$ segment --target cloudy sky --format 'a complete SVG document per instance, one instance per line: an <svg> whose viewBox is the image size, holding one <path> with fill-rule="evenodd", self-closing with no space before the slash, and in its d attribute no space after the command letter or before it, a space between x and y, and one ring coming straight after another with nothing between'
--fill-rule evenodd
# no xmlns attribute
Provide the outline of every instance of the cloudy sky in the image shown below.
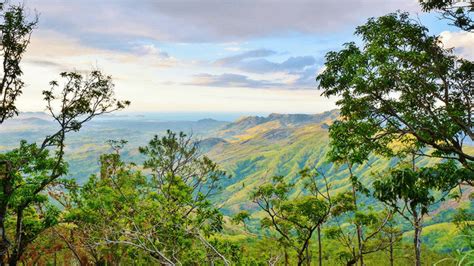
<svg viewBox="0 0 474 266"><path fill-rule="evenodd" d="M468 57L474 55L474 36L447 26L445 21L439 21L435 14L426 14L420 11L416 0L188 0L24 0L25 4L32 14L36 11L39 15L38 28L34 31L28 52L24 59L24 69L27 86L19 104L23 111L42 111L41 91L63 71L99 69L113 76L118 96L133 101L129 111L180 112L315 113L335 108L334 99L320 98L314 76L323 66L323 59L326 52L339 49L344 42L356 40L352 33L355 27L370 17L382 15L397 10L409 11L435 34L442 34L449 45L461 47L456 52Z"/></svg>

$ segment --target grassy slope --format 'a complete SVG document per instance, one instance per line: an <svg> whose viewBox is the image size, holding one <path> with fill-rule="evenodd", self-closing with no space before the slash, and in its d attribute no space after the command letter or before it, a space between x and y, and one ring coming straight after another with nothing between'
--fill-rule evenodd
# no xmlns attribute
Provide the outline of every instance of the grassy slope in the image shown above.
<svg viewBox="0 0 474 266"><path fill-rule="evenodd" d="M348 171L346 167L326 163L325 155L328 151L328 132L324 125L325 121L319 124L311 124L298 127L275 129L273 121L266 130L262 130L266 125L258 125L258 134L252 135L256 128L251 128L237 136L238 138L225 143L221 143L213 147L207 154L219 163L232 174L233 178L224 184L225 190L219 197L220 202L224 202L225 210L233 212L243 209L255 208L249 202L249 195L255 188L264 183L270 181L273 176L278 175L284 176L289 180L296 182L295 194L303 184L299 180L299 171L306 167L312 168L317 167L323 169L332 185L331 189L334 194L349 189ZM368 184L373 181L374 175L388 169L395 164L396 160L388 160L374 157L370 159L369 166L365 165L357 168L355 174L361 177L363 183ZM431 162L427 159L421 159L418 165L425 165Z"/></svg>
<svg viewBox="0 0 474 266"><path fill-rule="evenodd" d="M296 188L294 193L298 193L302 184L299 180L299 171L305 167L318 167L323 168L332 184L332 194L349 189L348 170L344 167L339 167L325 162L325 156L328 151L329 138L326 124L331 122L326 120L319 123L299 126L283 126L276 121L272 121L242 130L237 134L226 138L227 142L222 142L211 148L207 155L218 162L234 176L224 186L224 190L216 201L222 203L224 213L230 215L243 209L252 211L254 218L260 217L264 214L259 212L254 204L250 201L249 197L253 190L260 185L271 180L274 175L282 175L296 183ZM423 242L435 252L450 252L459 247L458 231L454 224L447 222L456 208L473 206L468 197L473 188L467 188L461 202L450 200L433 206L431 215L425 219L427 225L423 234ZM375 173L386 171L396 164L396 160L389 160L381 158L371 157L369 165L359 167L355 172L367 186L374 180ZM240 239L246 235L236 227L228 224L231 234ZM418 161L418 166L423 166L433 163L434 159L423 158ZM378 204L371 199L364 203L368 205ZM404 237L409 245L410 232ZM409 230L408 223L405 230ZM474 148L468 149L474 152Z"/></svg>
<svg viewBox="0 0 474 266"><path fill-rule="evenodd" d="M168 128L187 131L191 128L197 136L223 137L227 141L219 142L206 153L218 162L234 176L223 184L224 190L216 201L222 203L225 214L229 215L242 209L256 210L249 198L250 193L258 186L268 181L275 175L282 175L298 184L294 193L298 192L302 184L298 182L299 171L305 167L323 167L331 182L333 193L348 189L347 169L325 164L325 155L328 150L328 137L327 126L337 114L331 113L308 123L288 122L285 117L260 123L250 120L246 124L226 125L222 123L190 123L117 122L91 124L80 133L71 135L68 147L68 157L71 161L71 176L84 180L89 175L97 171L99 154L108 150L105 140L122 138L131 141L124 152L126 160L138 160L137 146L144 145L154 134L161 133ZM49 126L27 125L22 122L0 131L0 149L7 149L17 146L19 139L38 140L51 130ZM428 225L445 229L444 222L448 221L451 211L461 205L467 206L469 200L465 198L461 204L452 201L435 206L432 216L425 219ZM397 162L375 158L371 158L369 167L360 167L355 173L360 176L363 183L368 184L373 180L373 174L390 168ZM427 241L446 241L443 237L428 237ZM438 231L425 230L427 236L434 234L436 236ZM430 160L423 159L419 165L429 164ZM216 131L223 124L225 129ZM474 148L468 149L474 153ZM369 201L365 204L375 204ZM454 233L451 228L448 232Z"/></svg>

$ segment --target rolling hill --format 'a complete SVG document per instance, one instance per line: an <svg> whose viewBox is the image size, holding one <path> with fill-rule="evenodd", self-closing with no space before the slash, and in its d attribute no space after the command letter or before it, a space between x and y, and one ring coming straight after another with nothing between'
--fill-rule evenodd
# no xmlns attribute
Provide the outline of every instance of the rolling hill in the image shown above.
<svg viewBox="0 0 474 266"><path fill-rule="evenodd" d="M343 166L339 167L326 162L329 140L328 131L329 125L340 115L336 109L325 113L313 115L295 114L272 114L266 117L256 116L244 117L232 123L210 119L203 119L196 121L167 121L155 120L142 117L125 118L121 117L105 117L92 122L79 132L72 134L68 140L67 156L70 166L70 177L82 182L90 175L98 171L98 158L100 154L109 151L105 141L109 139L125 139L130 141L122 153L126 161L140 162L142 159L138 153L138 147L144 145L156 134L163 134L167 129L191 133L197 139L202 152L218 163L233 176L221 184L223 191L212 200L218 203L225 215L230 216L241 210L249 210L256 218L260 213L248 197L255 188L271 179L274 175L280 175L296 184L293 193L300 193L303 183L299 178L299 172L305 168L319 168L325 173L331 184L331 192L335 193L349 189L348 169ZM26 113L0 127L0 149L10 149L16 146L20 140L39 141L44 135L54 131L54 124L48 116L42 113ZM427 218L427 224L435 228L429 231L437 233L436 228L446 228L454 209L460 205L472 207L473 201L466 196L461 202L451 201L440 203L432 208L432 216ZM369 163L356 169L355 173L364 184L371 184L375 175L389 169L398 162L394 159L390 160L371 156ZM421 166L433 163L434 159L422 158L417 162ZM364 204L369 205L378 204L371 198L365 200ZM436 237L427 235L427 239L440 239ZM472 188L467 188L468 192L472 192ZM443 249L442 244L439 249Z"/></svg>

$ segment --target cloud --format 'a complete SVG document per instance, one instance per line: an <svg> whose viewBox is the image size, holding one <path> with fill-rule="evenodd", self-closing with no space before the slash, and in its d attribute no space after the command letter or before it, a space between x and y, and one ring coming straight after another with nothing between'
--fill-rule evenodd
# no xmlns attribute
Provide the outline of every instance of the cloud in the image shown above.
<svg viewBox="0 0 474 266"><path fill-rule="evenodd" d="M255 79L243 74L229 73L219 74L215 75L206 73L195 75L192 81L184 84L185 85L211 87L233 88L238 87L257 89L266 88L266 89L289 90L312 90L316 88L316 83L315 78L320 68L315 66L306 69L301 72L294 72L278 75L266 75L266 79Z"/></svg>
<svg viewBox="0 0 474 266"><path fill-rule="evenodd" d="M264 49L255 49L257 50L253 50L247 51L237 55L222 58L216 61L215 64L224 66L229 65L237 64L242 62L244 60L251 58L258 58L270 56L275 54L278 53L272 50Z"/></svg>
<svg viewBox="0 0 474 266"><path fill-rule="evenodd" d="M128 49L119 51L103 48L91 47L83 44L77 39L71 38L67 38L63 35L52 31L43 30L39 30L32 35L31 42L27 50L25 58L25 62L44 67L53 67L60 68L64 70L73 67L90 67L97 63L105 61L130 64L137 64L143 66L166 68L177 65L178 61L174 58L154 45L146 43L138 45L136 44L128 44ZM71 65L71 62L80 62L81 66Z"/></svg>
<svg viewBox="0 0 474 266"><path fill-rule="evenodd" d="M311 56L298 56L296 57L290 57L284 61L280 63L272 62L265 59L260 59L248 61L240 62L236 67L244 71L256 73L286 72L303 70L306 67L314 65L316 62L315 58Z"/></svg>
<svg viewBox="0 0 474 266"><path fill-rule="evenodd" d="M169 54L168 53L163 51L157 47L153 44L140 44L142 45L137 45L132 47L132 51L138 54L139 55L156 57L164 59L170 58Z"/></svg>
<svg viewBox="0 0 474 266"><path fill-rule="evenodd" d="M26 61L25 62L42 67L52 67L62 69L66 68L64 66L64 65L58 63L51 60L45 59L32 59L28 58L24 60Z"/></svg>
<svg viewBox="0 0 474 266"><path fill-rule="evenodd" d="M193 81L185 85L216 87L233 87L256 88L267 88L280 87L284 84L280 83L276 83L263 80L255 80L248 77L244 75L238 74L227 73L218 75L207 74L203 74L195 75Z"/></svg>
<svg viewBox="0 0 474 266"><path fill-rule="evenodd" d="M246 0L232 1L210 0L166 1L145 0L141 1L125 0L110 1L80 0L63 1L59 0L30 0L27 5L35 8L41 13L40 20L40 26L81 37L81 41L96 45L116 46L120 49L120 41L130 40L137 37L170 42L218 42L233 41L298 32L311 34L315 33L328 32L348 27L352 28L363 21L368 17L382 15L398 9L411 11L420 9L416 0L318 0L295 0L291 1L275 0Z"/></svg>
<svg viewBox="0 0 474 266"><path fill-rule="evenodd" d="M194 36L185 28L175 37L193 40L205 39L209 40L224 39L244 39L275 34L296 32L307 33L327 32L345 27L353 23L358 23L368 17L380 15L400 9L411 10L418 9L418 3L414 0L337 0L295 0L291 1L275 0L248 0L232 1L210 0L188 0L185 5L179 1L148 1L147 3L156 15L172 18L175 23L179 25L189 24L201 30L206 35Z"/></svg>
<svg viewBox="0 0 474 266"><path fill-rule="evenodd" d="M300 88L301 89L315 89L317 85L316 81L316 77L319 72L320 72L321 68L322 67L315 66L307 68L302 72L294 73L299 77L291 83L291 86Z"/></svg>
<svg viewBox="0 0 474 266"><path fill-rule="evenodd" d="M246 73L259 74L266 76L269 80L275 74L285 77L285 81L278 83L272 83L272 87L295 89L301 89L314 88L315 83L314 78L318 69L316 59L312 56L298 56L290 57L281 62L274 62L264 58L266 57L279 54L273 50L263 49L257 49L248 51L232 56L219 59L214 62L215 66L228 68L241 71ZM235 79L239 78L239 81L244 82L251 88L253 84L256 88L264 87L268 87L268 83L262 83L252 80L244 79L244 75L236 75L232 76L226 76L225 78L231 78ZM214 80L209 83L216 85L220 84L229 87L230 82L220 82L224 80L218 79L219 83ZM220 75L219 78L224 78Z"/></svg>
<svg viewBox="0 0 474 266"><path fill-rule="evenodd" d="M291 57L280 63L270 61L264 58L278 53L274 51L266 49L257 49L248 51L232 56L219 59L214 62L215 66L232 68L251 73L269 73L280 72L303 71L307 67L313 66L316 62L316 59L312 56L301 56Z"/></svg>
<svg viewBox="0 0 474 266"><path fill-rule="evenodd" d="M445 48L454 48L455 53L462 57L470 60L474 60L474 34L472 33L463 31L453 32L445 31L440 34L442 43L443 43Z"/></svg>
<svg viewBox="0 0 474 266"><path fill-rule="evenodd" d="M263 88L276 87L282 84L270 82L262 80L257 80L251 79L244 75L238 74L226 73L224 74L217 75L207 74L203 74L195 75L193 82L187 84L190 85L200 86L221 87L235 87L258 88Z"/></svg>

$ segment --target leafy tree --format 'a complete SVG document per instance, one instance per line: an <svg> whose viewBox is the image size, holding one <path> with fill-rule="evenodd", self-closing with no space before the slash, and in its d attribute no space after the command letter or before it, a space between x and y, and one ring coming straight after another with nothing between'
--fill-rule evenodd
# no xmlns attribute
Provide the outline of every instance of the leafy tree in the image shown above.
<svg viewBox="0 0 474 266"><path fill-rule="evenodd" d="M76 73L62 73L61 77L66 80L63 90L56 94L57 82L51 82L51 89L43 92L48 110L60 127L54 134L47 136L41 144L21 142L19 148L0 155L0 192L0 262L4 263L8 259L10 265L16 265L28 245L37 238L40 233L57 223L57 217L60 211L49 203L46 192L59 184L59 178L67 172L67 166L64 160L65 135L72 131L78 131L82 125L96 116L124 108L130 103L116 100L113 96L113 85L110 77L104 75L99 71L93 71L88 78ZM7 6L2 3L0 9L2 21L0 25L1 35L1 52L3 59L3 71L0 83L0 125L6 120L18 114L16 103L17 98L21 95L24 84L21 79L22 73L20 63L30 41L30 36L37 23L36 17L30 21L25 13L24 7L20 5L13 5ZM56 111L52 106L59 105L60 109ZM14 228L6 228L10 224Z"/></svg>
<svg viewBox="0 0 474 266"><path fill-rule="evenodd" d="M470 1L452 0L420 0L420 3L424 11L429 11L434 10L439 11L444 19L451 21L454 26L458 27L463 30L471 32L474 31L474 19L472 13L474 10L474 2Z"/></svg>
<svg viewBox="0 0 474 266"><path fill-rule="evenodd" d="M392 245L394 241L392 236L384 233L387 229L387 224L393 217L391 212L383 212L377 211L372 208L364 208L360 203L356 205L351 192L340 194L334 198L334 207L331 213L332 220L332 225L326 229L326 234L328 239L336 240L341 244L342 250L336 255L348 265L355 265L359 260L361 265L365 265L364 257L369 254L375 253L379 251L384 250Z"/></svg>
<svg viewBox="0 0 474 266"><path fill-rule="evenodd" d="M335 207L332 215L337 224L328 230L328 237L339 241L345 249L340 254L340 258L344 260L349 265L356 264L359 260L361 265L364 265L364 256L368 254L375 253L388 247L392 244L391 237L382 237L386 224L392 220L392 212L378 212L370 208L368 209L364 207L359 198L369 196L369 189L363 185L358 176L353 172L359 167L366 163L372 151L376 151L386 155L392 153L384 146L385 142L377 143L365 141L364 134L374 129L367 125L356 126L353 121L336 121L330 127L329 131L330 139L330 149L327 155L329 161L334 163L339 166L346 166L350 185L350 191L340 195L335 199Z"/></svg>
<svg viewBox="0 0 474 266"><path fill-rule="evenodd" d="M6 120L18 114L18 110L15 103L17 98L22 94L24 83L21 79L23 73L20 64L27 47L30 42L30 38L32 31L37 24L37 18L30 20L25 12L24 7L20 5L10 5L8 6L4 3L0 3L0 16L2 20L0 23L1 36L0 49L3 59L2 70L2 77L0 83L0 125ZM2 243L3 246L7 243Z"/></svg>
<svg viewBox="0 0 474 266"><path fill-rule="evenodd" d="M383 227L381 232L382 238L386 239L385 243L386 242L388 242L388 250L389 256L390 266L393 266L395 262L395 247L398 242L402 240L402 238L403 232L402 232L397 220L395 220L395 217L391 217L388 221L386 225Z"/></svg>
<svg viewBox="0 0 474 266"><path fill-rule="evenodd" d="M474 213L472 208L460 208L453 217L453 221L458 229L460 230L460 235L457 237L460 237L462 241L463 246L457 247L454 253L454 256L449 258L445 258L439 261L434 265L444 262L449 261L453 262L457 265L464 265L465 263L469 264L469 262L474 261L474 226L471 221L474 221Z"/></svg>
<svg viewBox="0 0 474 266"><path fill-rule="evenodd" d="M385 203L404 218L411 223L414 229L414 245L416 265L421 265L421 236L423 224L423 217L428 214L429 207L437 202L433 192L438 190L444 194L440 199L444 199L448 192L460 182L459 178L466 174L465 169L460 170L453 161L431 167L426 167L417 169L414 162L410 165L401 167L392 170L388 177L374 181L375 196L381 201Z"/></svg>
<svg viewBox="0 0 474 266"><path fill-rule="evenodd" d="M146 188L147 178L139 172L134 171L133 165L128 165L122 162L117 149L114 153L100 155L100 174L91 176L86 184L81 187L77 186L70 187L71 192L63 201L66 208L65 222L76 225L66 234L57 231L57 236L67 243L70 250L75 254L86 254L86 256L75 255L81 264L92 260L95 264L104 264L108 263L119 264L124 255L137 256L137 249L127 248L115 243L108 242L109 239L121 239L122 231L126 230L135 219L128 220L123 218L138 216L135 212L139 211L138 207L143 198L143 194L147 192ZM114 149L118 143L112 143ZM74 245L75 241L79 245Z"/></svg>
<svg viewBox="0 0 474 266"><path fill-rule="evenodd" d="M360 151L365 152L377 151L385 153L390 152L390 145L401 139L411 139L418 147L430 147L434 149L433 153L426 154L426 149L420 149L424 155L458 160L467 169L474 170L474 158L465 148L464 143L467 138L473 140L474 136L472 129L473 84L474 62L454 57L450 50L442 47L438 36L430 36L427 29L411 20L407 13L394 13L376 19L372 18L364 25L357 28L355 33L362 38L363 46L359 47L353 42L345 44L345 48L338 52L329 52L326 56L326 69L316 77L325 96L337 96L341 98L336 102L340 106L342 119L335 125L348 132L358 135L351 137L351 141L361 147Z"/></svg>
<svg viewBox="0 0 474 266"><path fill-rule="evenodd" d="M137 255L144 252L161 263L168 265L193 263L198 261L215 260L222 260L225 265L229 263L223 254L207 239L211 235L222 230L222 214L211 204L210 199L219 189L218 183L227 176L209 159L200 155L195 142L183 133L177 134L170 131L162 137L155 136L147 146L139 148L145 159L143 167L149 175L142 174L135 165L122 163L119 152L124 142L110 142L116 152L101 156L101 167L100 180L93 175L84 187L77 191L70 213L70 220L78 225L82 231L81 235L88 235L90 246L100 248L102 258L109 257L112 248L116 249L115 256L119 260L122 253Z"/></svg>
<svg viewBox="0 0 474 266"><path fill-rule="evenodd" d="M1 185L2 189L2 195L0 203L0 217L15 217L16 223L13 235L14 242L11 246L12 251L9 260L11 265L15 265L20 258L25 249L42 231L56 223L56 218L52 215L60 212L50 205L46 194L47 190L54 190L60 183L60 177L67 173L67 165L64 159L65 140L68 133L80 130L83 124L89 121L96 116L125 108L130 102L115 100L113 92L113 84L110 76L105 76L99 71L92 71L89 76L85 77L77 73L62 73L61 77L65 79L64 88L57 93L55 89L59 86L57 81L51 82L51 89L43 92L48 110L58 125L57 131L51 135L47 136L41 144L21 142L20 147L4 154L0 155L0 160L4 166L4 174ZM4 256L10 245L6 235L4 234L3 243L7 243L0 252ZM3 220L0 224L1 230L5 230ZM59 105L58 112L54 107Z"/></svg>
<svg viewBox="0 0 474 266"><path fill-rule="evenodd" d="M20 66L21 59L29 43L29 38L31 33L37 22L36 19L29 21L25 14L22 6L6 6L3 2L0 6L0 10L2 21L0 26L1 34L1 40L0 47L3 60L3 67L2 80L0 84L0 125L7 119L18 113L15 103L17 97L22 93L22 89L24 84L21 79L22 72ZM3 262L10 243L7 238L4 224L7 217L7 208L6 204L0 204L0 262ZM0 167L2 178L2 196L0 200L5 203L5 193L9 193L12 188L5 185L3 179L5 179L11 164L2 159L0 162Z"/></svg>
<svg viewBox="0 0 474 266"><path fill-rule="evenodd" d="M309 192L308 195L303 195L293 198L289 197L294 185L284 181L284 178L280 176L274 177L272 183L260 186L252 195L252 200L268 215L261 222L263 227L270 227L276 230L281 236L280 242L286 247L290 247L296 251L298 260L298 265L310 265L311 259L309 252L309 245L314 233L328 218L331 207L331 198L329 194L329 188L327 182L324 190L320 190L316 184L315 179L317 175L309 175L307 171L303 171L303 176L312 178L307 186Z"/></svg>
<svg viewBox="0 0 474 266"><path fill-rule="evenodd" d="M205 156L200 155L198 144L182 132L178 134L168 131L164 137L160 138L156 136L150 141L148 146L140 147L140 152L146 157L144 168L151 171L151 187L157 194L152 196L159 204L161 217L153 222L154 226L160 226L162 231L156 236L172 257L183 258L190 256L183 256L182 253L188 251L192 243L189 239L196 240L216 254L227 264L227 261L204 237L222 230L222 215L217 208L209 201L220 189L219 183L227 177L225 172L219 169L218 165Z"/></svg>

